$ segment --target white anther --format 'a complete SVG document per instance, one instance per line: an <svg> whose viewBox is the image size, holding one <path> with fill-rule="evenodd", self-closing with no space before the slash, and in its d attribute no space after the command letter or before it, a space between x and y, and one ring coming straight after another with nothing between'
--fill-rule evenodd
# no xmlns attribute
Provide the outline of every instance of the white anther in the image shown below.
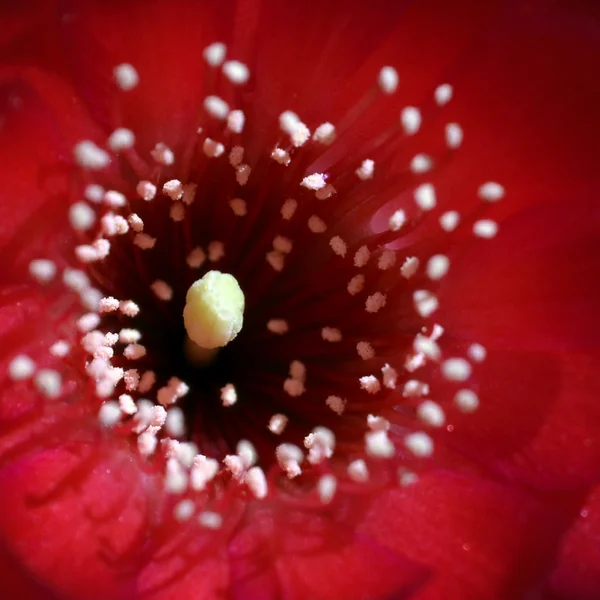
<svg viewBox="0 0 600 600"><path fill-rule="evenodd" d="M398 375L396 370L386 363L381 369L382 373L382 378L384 386L389 389L396 389L397 379Z"/></svg>
<svg viewBox="0 0 600 600"><path fill-rule="evenodd" d="M467 351L467 354L472 361L476 362L480 362L484 361L487 355L487 351L485 347L480 344L475 343L470 345Z"/></svg>
<svg viewBox="0 0 600 600"><path fill-rule="evenodd" d="M434 92L434 98L436 103L440 106L447 104L451 100L453 93L453 87L449 84L442 84L436 88Z"/></svg>
<svg viewBox="0 0 600 600"><path fill-rule="evenodd" d="M182 222L185 218L185 205L181 202L176 202L171 205L169 213L170 218L174 222Z"/></svg>
<svg viewBox="0 0 600 600"><path fill-rule="evenodd" d="M262 499L266 497L268 490L267 481L263 470L260 467L256 466L249 469L244 478L246 484L255 498Z"/></svg>
<svg viewBox="0 0 600 600"><path fill-rule="evenodd" d="M381 270L387 270L391 268L395 265L396 261L396 252L391 249L387 249L382 252L379 258L378 263L378 268Z"/></svg>
<svg viewBox="0 0 600 600"><path fill-rule="evenodd" d="M190 486L195 491L203 491L209 482L213 480L219 470L219 463L214 459L199 454L194 457L193 464L190 470Z"/></svg>
<svg viewBox="0 0 600 600"><path fill-rule="evenodd" d="M297 115L291 111L284 111L279 117L279 122L281 130L289 135L292 143L296 147L300 147L306 143L310 137L310 131L306 125L302 123Z"/></svg>
<svg viewBox="0 0 600 600"><path fill-rule="evenodd" d="M326 404L332 411L341 416L344 413L347 402L347 400L337 396L332 395L327 397Z"/></svg>
<svg viewBox="0 0 600 600"><path fill-rule="evenodd" d="M167 195L171 200L175 201L180 200L183 196L183 187L181 181L174 179L168 181L163 184L162 190L163 194Z"/></svg>
<svg viewBox="0 0 600 600"><path fill-rule="evenodd" d="M300 463L304 460L304 455L301 449L297 446L287 443L277 445L276 452L276 457L279 465L286 473L289 478L293 478L301 474Z"/></svg>
<svg viewBox="0 0 600 600"><path fill-rule="evenodd" d="M354 266L358 268L363 267L366 265L370 257L370 251L367 246L361 246L356 252L354 256Z"/></svg>
<svg viewBox="0 0 600 600"><path fill-rule="evenodd" d="M122 314L129 317L136 317L139 313L139 307L136 303L131 300L127 300L125 301L121 301L120 304L119 309Z"/></svg>
<svg viewBox="0 0 600 600"><path fill-rule="evenodd" d="M440 225L444 231L449 232L455 230L458 225L460 221L460 214L456 211L447 211L440 216L439 221Z"/></svg>
<svg viewBox="0 0 600 600"><path fill-rule="evenodd" d="M490 239L494 237L497 233L499 228L497 223L490 219L483 219L475 222L473 226L473 232L475 236L486 239Z"/></svg>
<svg viewBox="0 0 600 600"><path fill-rule="evenodd" d="M161 300L168 301L172 300L173 296L173 290L171 286L165 282L161 280L155 280L150 286L155 295Z"/></svg>
<svg viewBox="0 0 600 600"><path fill-rule="evenodd" d="M409 279L416 274L420 264L418 257L407 257L404 262L400 270L401 274L404 278Z"/></svg>
<svg viewBox="0 0 600 600"><path fill-rule="evenodd" d="M429 384L416 380L409 380L404 383L403 389L403 393L402 391L404 397L412 398L423 397L429 394Z"/></svg>
<svg viewBox="0 0 600 600"><path fill-rule="evenodd" d="M347 245L340 236L335 236L330 240L329 244L335 254L341 257L345 257L347 250Z"/></svg>
<svg viewBox="0 0 600 600"><path fill-rule="evenodd" d="M426 271L427 275L430 279L435 281L439 280L445 276L448 272L450 266L450 262L447 256L442 254L438 254L433 256L429 259L426 267Z"/></svg>
<svg viewBox="0 0 600 600"><path fill-rule="evenodd" d="M133 231L138 233L143 231L144 225L143 220L136 213L132 213L128 216L127 221Z"/></svg>
<svg viewBox="0 0 600 600"><path fill-rule="evenodd" d="M289 378L284 381L283 388L288 395L292 397L298 397L302 395L305 391L305 387L303 382L297 379Z"/></svg>
<svg viewBox="0 0 600 600"><path fill-rule="evenodd" d="M58 357L62 358L68 355L70 351L70 346L65 340L59 340L50 347L49 351L52 356Z"/></svg>
<svg viewBox="0 0 600 600"><path fill-rule="evenodd" d="M135 68L130 64L124 63L117 66L113 69L113 73L117 86L123 91L129 91L135 88L139 82L139 76Z"/></svg>
<svg viewBox="0 0 600 600"><path fill-rule="evenodd" d="M399 77L396 69L390 66L384 66L379 73L378 80L378 84L382 92L388 95L393 94L396 90L398 86L399 82Z"/></svg>
<svg viewBox="0 0 600 600"><path fill-rule="evenodd" d="M217 262L222 259L225 255L225 248L223 242L214 240L209 243L208 248L208 257L209 261L213 262Z"/></svg>
<svg viewBox="0 0 600 600"><path fill-rule="evenodd" d="M387 431L383 430L378 430L376 431L370 431L365 434L365 450L368 455L377 458L391 458L395 453L395 449L394 445L388 436Z"/></svg>
<svg viewBox="0 0 600 600"><path fill-rule="evenodd" d="M32 359L25 355L16 355L11 361L8 368L8 373L11 380L16 381L24 380L29 378L34 374L36 366Z"/></svg>
<svg viewBox="0 0 600 600"><path fill-rule="evenodd" d="M445 127L445 137L447 146L452 149L456 149L461 145L464 138L464 134L461 126L457 123L448 123Z"/></svg>
<svg viewBox="0 0 600 600"><path fill-rule="evenodd" d="M426 400L417 406L417 416L423 423L432 427L442 427L445 422L445 415L443 410L440 405L433 401L429 400Z"/></svg>
<svg viewBox="0 0 600 600"><path fill-rule="evenodd" d="M334 498L337 486L337 480L335 476L330 474L327 474L320 477L317 484L317 490L320 500L322 504L329 504Z"/></svg>
<svg viewBox="0 0 600 600"><path fill-rule="evenodd" d="M469 362L462 358L451 358L444 361L441 366L442 373L445 378L450 381L465 381L471 376L472 368Z"/></svg>
<svg viewBox="0 0 600 600"><path fill-rule="evenodd" d="M98 421L103 428L113 428L121 421L122 413L119 404L114 401L105 401L101 406L98 413Z"/></svg>
<svg viewBox="0 0 600 600"><path fill-rule="evenodd" d="M221 98L217 96L212 95L206 97L203 104L206 111L214 118L220 120L225 120L229 113L229 107L227 103Z"/></svg>
<svg viewBox="0 0 600 600"><path fill-rule="evenodd" d="M119 300L113 297L103 297L100 301L100 305L99 309L101 313L107 313L114 312L118 310L120 306Z"/></svg>
<svg viewBox="0 0 600 600"><path fill-rule="evenodd" d="M141 334L138 330L134 329L126 328L122 328L119 333L119 341L124 344L137 343L141 338Z"/></svg>
<svg viewBox="0 0 600 600"><path fill-rule="evenodd" d="M406 215L403 209L398 209L393 213L388 222L388 226L391 231L399 231L403 226L406 222Z"/></svg>
<svg viewBox="0 0 600 600"><path fill-rule="evenodd" d="M132 397L128 394L121 394L119 397L119 406L123 414L131 416L137 412L137 407Z"/></svg>
<svg viewBox="0 0 600 600"><path fill-rule="evenodd" d="M286 334L289 330L289 326L287 321L283 319L270 319L267 323L267 329L271 332L277 334Z"/></svg>
<svg viewBox="0 0 600 600"><path fill-rule="evenodd" d="M335 126L329 122L325 122L317 127L312 137L313 141L326 145L331 145L336 138L336 133Z"/></svg>
<svg viewBox="0 0 600 600"><path fill-rule="evenodd" d="M96 220L96 213L86 202L76 202L69 207L69 218L71 226L78 231L87 231L93 226Z"/></svg>
<svg viewBox="0 0 600 600"><path fill-rule="evenodd" d="M353 481L357 483L363 483L369 480L369 474L367 466L363 459L356 459L349 464L347 468L348 477Z"/></svg>
<svg viewBox="0 0 600 600"><path fill-rule="evenodd" d="M113 152L118 153L126 149L132 148L135 143L135 136L132 131L126 128L116 128L110 135L107 142L108 146Z"/></svg>
<svg viewBox="0 0 600 600"><path fill-rule="evenodd" d="M85 333L90 332L96 328L100 323L100 318L98 314L94 313L87 313L78 318L77 323L77 328L81 333Z"/></svg>
<svg viewBox="0 0 600 600"><path fill-rule="evenodd" d="M240 146L241 145L237 145L232 147L229 154L229 162L231 166L236 167L240 165L243 161L244 153L244 147Z"/></svg>
<svg viewBox="0 0 600 600"><path fill-rule="evenodd" d="M85 140L76 144L74 148L74 157L78 165L83 168L93 170L99 170L105 168L110 162L110 155L104 150L99 147L93 142L89 140Z"/></svg>
<svg viewBox="0 0 600 600"><path fill-rule="evenodd" d="M247 208L245 200L238 198L233 198L229 203L232 210L235 215L241 217L247 215Z"/></svg>
<svg viewBox="0 0 600 600"><path fill-rule="evenodd" d="M414 191L414 195L415 201L421 210L428 211L432 210L436 205L436 198L435 189L433 185L429 183L425 183L418 186Z"/></svg>
<svg viewBox="0 0 600 600"><path fill-rule="evenodd" d="M321 173L315 173L308 176L304 177L301 183L302 186L315 191L321 189L326 186L326 182L325 175Z"/></svg>
<svg viewBox="0 0 600 600"><path fill-rule="evenodd" d="M496 182L487 182L479 187L478 192L478 196L483 200L489 202L495 202L503 198L505 194L505 190L503 186Z"/></svg>
<svg viewBox="0 0 600 600"><path fill-rule="evenodd" d="M286 151L280 148L275 147L271 154L271 158L281 165L286 166L290 165L291 159L290 154Z"/></svg>
<svg viewBox="0 0 600 600"><path fill-rule="evenodd" d="M306 366L301 361L295 360L290 363L289 374L293 378L299 380L304 381L306 377Z"/></svg>
<svg viewBox="0 0 600 600"><path fill-rule="evenodd" d="M402 110L400 120L404 131L406 135L414 135L420 128L422 120L421 114L418 108L410 106L407 106Z"/></svg>
<svg viewBox="0 0 600 600"><path fill-rule="evenodd" d="M312 464L319 464L324 460L332 457L335 447L335 436L333 432L327 428L318 426L311 433L304 438L304 447L309 450L307 459Z"/></svg>
<svg viewBox="0 0 600 600"><path fill-rule="evenodd" d="M289 254L292 250L293 246L293 242L288 238L284 236L278 235L273 239L273 246L274 250L276 250L285 254Z"/></svg>
<svg viewBox="0 0 600 600"><path fill-rule="evenodd" d="M108 190L105 194L103 199L105 204L112 208L121 208L127 205L127 200L125 196L121 193L115 190Z"/></svg>
<svg viewBox="0 0 600 600"><path fill-rule="evenodd" d="M258 457L257 452L253 444L247 440L241 439L236 446L236 453L240 458L245 469L253 466L256 462Z"/></svg>
<svg viewBox="0 0 600 600"><path fill-rule="evenodd" d="M195 504L193 500L189 499L185 499L177 503L173 509L173 515L174 519L180 523L182 523L190 520L194 514L195 510Z"/></svg>
<svg viewBox="0 0 600 600"><path fill-rule="evenodd" d="M220 391L220 396L223 407L228 407L234 405L238 400L236 389L233 384L229 383L222 387Z"/></svg>
<svg viewBox="0 0 600 600"><path fill-rule="evenodd" d="M144 250L148 250L154 248L157 239L145 233L137 233L134 237L133 243L141 249Z"/></svg>
<svg viewBox="0 0 600 600"><path fill-rule="evenodd" d="M236 169L235 175L237 183L241 186L245 186L249 179L251 172L251 167L246 164L240 164Z"/></svg>
<svg viewBox="0 0 600 600"><path fill-rule="evenodd" d="M281 414L275 414L271 416L269 421L268 428L273 434L280 435L284 431L289 419L285 415Z"/></svg>
<svg viewBox="0 0 600 600"><path fill-rule="evenodd" d="M361 164L360 168L357 168L355 172L358 178L364 181L372 179L374 175L375 165L374 161L370 159L365 159Z"/></svg>
<svg viewBox="0 0 600 600"><path fill-rule="evenodd" d="M150 153L151 156L156 163L163 166L169 166L174 164L175 160L175 156L173 152L167 145L159 141Z"/></svg>
<svg viewBox="0 0 600 600"><path fill-rule="evenodd" d="M139 196L146 201L151 201L156 195L157 187L149 181L143 180L138 183L136 187L136 191Z"/></svg>
<svg viewBox="0 0 600 600"><path fill-rule="evenodd" d="M364 360L369 360L375 357L375 352L371 344L365 341L361 341L357 343L356 348L358 355Z"/></svg>
<svg viewBox="0 0 600 600"><path fill-rule="evenodd" d="M428 358L434 360L438 360L441 355L441 351L435 340L422 334L417 334L412 345L416 353L422 354Z"/></svg>
<svg viewBox="0 0 600 600"><path fill-rule="evenodd" d="M433 164L432 158L425 154L420 153L414 156L410 164L410 168L413 173L419 174L424 173L428 171L432 168Z"/></svg>
<svg viewBox="0 0 600 600"><path fill-rule="evenodd" d="M225 149L224 145L211 139L207 137L203 143L203 151L206 156L210 158L215 158L219 157L224 154Z"/></svg>
<svg viewBox="0 0 600 600"><path fill-rule="evenodd" d="M459 409L460 410L465 413L470 413L475 411L479 406L479 399L476 393L469 389L462 389L457 391L454 397L454 402Z"/></svg>
<svg viewBox="0 0 600 600"><path fill-rule="evenodd" d="M436 311L439 306L439 301L435 295L427 290L416 290L413 294L413 298L415 309L421 317L426 318L432 315Z"/></svg>
<svg viewBox="0 0 600 600"><path fill-rule="evenodd" d="M237 134L241 134L243 130L245 122L245 118L244 113L240 110L234 110L229 113L227 120L227 128L232 132Z"/></svg>
<svg viewBox="0 0 600 600"><path fill-rule="evenodd" d="M316 191L314 196L319 200L325 200L336 194L337 190L332 184L326 184L323 188Z"/></svg>
<svg viewBox="0 0 600 600"><path fill-rule="evenodd" d="M29 264L29 273L39 284L46 284L53 280L56 274L57 269L56 265L53 261L46 259L34 259Z"/></svg>
<svg viewBox="0 0 600 600"><path fill-rule="evenodd" d="M284 220L290 220L295 212L297 207L297 201L293 199L289 198L284 203L281 209L281 215Z"/></svg>
<svg viewBox="0 0 600 600"><path fill-rule="evenodd" d="M250 76L250 71L246 65L238 61L233 60L225 62L222 68L224 75L235 85L242 85L246 83Z"/></svg>
<svg viewBox="0 0 600 600"><path fill-rule="evenodd" d="M367 417L367 424L370 430L374 432L379 431L389 431L391 425L388 420L380 416L369 414Z"/></svg>
<svg viewBox="0 0 600 600"><path fill-rule="evenodd" d="M416 432L406 435L404 442L407 449L417 457L422 458L428 457L432 455L434 450L434 444L432 438L427 434L423 432Z"/></svg>
<svg viewBox="0 0 600 600"><path fill-rule="evenodd" d="M97 184L88 184L84 190L84 198L90 202L97 204L101 203L103 199L105 191L103 187Z"/></svg>
<svg viewBox="0 0 600 600"><path fill-rule="evenodd" d="M348 283L347 288L348 293L353 296L359 293L364 289L365 279L364 275L358 274L351 279Z"/></svg>
<svg viewBox="0 0 600 600"><path fill-rule="evenodd" d="M266 259L269 264L275 271L280 272L282 271L285 265L285 256L283 253L276 251L271 251L266 254Z"/></svg>
<svg viewBox="0 0 600 600"><path fill-rule="evenodd" d="M50 369L41 369L34 375L34 382L35 386L40 393L50 399L57 398L60 394L62 383L61 375L57 371Z"/></svg>
<svg viewBox="0 0 600 600"><path fill-rule="evenodd" d="M312 233L324 233L327 229L327 225L322 219L315 215L312 215L308 220L308 227Z"/></svg>
<svg viewBox="0 0 600 600"><path fill-rule="evenodd" d="M376 292L366 298L365 305L365 311L371 314L376 313L383 308L386 304L386 295L380 292Z"/></svg>
<svg viewBox="0 0 600 600"><path fill-rule="evenodd" d="M190 268L198 268L202 266L206 260L206 255L204 251L199 247L195 247L189 254L186 260L186 262Z"/></svg>
<svg viewBox="0 0 600 600"><path fill-rule="evenodd" d="M323 327L321 331L321 336L323 340L330 342L339 342L342 338L342 334L340 330L336 328L328 327Z"/></svg>
<svg viewBox="0 0 600 600"><path fill-rule="evenodd" d="M215 42L207 46L203 51L203 56L206 62L212 67L216 67L220 66L223 62L225 58L227 49L224 43L219 42Z"/></svg>
<svg viewBox="0 0 600 600"><path fill-rule="evenodd" d="M223 519L218 513L210 511L205 511L200 513L198 517L198 521L201 526L207 529L213 530L217 530L221 528L223 523Z"/></svg>
<svg viewBox="0 0 600 600"><path fill-rule="evenodd" d="M178 460L174 458L167 459L165 470L165 476L164 483L166 491L175 494L183 494L186 490L188 486L188 476L182 465L180 464Z"/></svg>
<svg viewBox="0 0 600 600"><path fill-rule="evenodd" d="M359 379L360 387L368 393L371 394L375 394L380 391L381 385L378 379L372 375L364 376Z"/></svg>

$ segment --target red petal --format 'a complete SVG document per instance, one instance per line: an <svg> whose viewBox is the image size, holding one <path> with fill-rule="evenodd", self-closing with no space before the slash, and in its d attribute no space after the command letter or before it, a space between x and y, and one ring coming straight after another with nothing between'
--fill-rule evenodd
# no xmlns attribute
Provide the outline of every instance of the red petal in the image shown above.
<svg viewBox="0 0 600 600"><path fill-rule="evenodd" d="M0 485L3 490L0 515L0 534L23 565L41 579L68 597L81 599L130 598L139 566L140 552L147 534L147 492L138 467L128 451L120 452L106 444L91 444L83 442L75 442L51 450L39 451L0 470Z"/></svg>
<svg viewBox="0 0 600 600"><path fill-rule="evenodd" d="M556 203L531 209L505 222L500 234L492 241L466 244L457 251L452 261L453 274L444 284L440 296L444 322L456 337L482 343L490 352L484 364L476 370L482 404L479 412L461 421L456 431L458 443L468 441L471 455L491 462L506 473L545 487L586 484L597 478L600 453L600 414L596 400L600 383L596 370L600 324L596 304L600 266L597 241L600 230L600 211L595 202L581 201L574 203Z"/></svg>
<svg viewBox="0 0 600 600"><path fill-rule="evenodd" d="M558 557L558 564L550 580L553 590L557 593L557 597L570 600L595 600L600 597L600 487L596 487L589 495L581 511L579 518L564 539Z"/></svg>
<svg viewBox="0 0 600 600"><path fill-rule="evenodd" d="M492 482L470 477L439 472L423 475L419 482L401 491L390 492L376 501L363 530L383 545L435 570L435 577L416 598L420 600L497 600L501 598L522 598L525 591L538 582L552 557L558 536L565 524L564 519L521 492Z"/></svg>

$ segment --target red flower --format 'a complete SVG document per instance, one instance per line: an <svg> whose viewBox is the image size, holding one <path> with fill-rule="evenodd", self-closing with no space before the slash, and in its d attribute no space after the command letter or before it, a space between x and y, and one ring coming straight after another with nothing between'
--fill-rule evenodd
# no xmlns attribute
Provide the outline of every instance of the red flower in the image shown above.
<svg viewBox="0 0 600 600"><path fill-rule="evenodd" d="M599 324L596 309L600 212L597 206L598 94L591 77L598 58L598 19L590 9L560 3L396 2L346 3L156 1L150 2L39 2L36 9L2 6L0 245L5 259L0 285L0 487L0 572L8 598L401 599L597 598L600 593L599 518L600 411L596 404ZM235 277L245 297L244 324L227 316L230 343L215 351L207 340L207 308L182 318L191 283L215 269Z"/></svg>

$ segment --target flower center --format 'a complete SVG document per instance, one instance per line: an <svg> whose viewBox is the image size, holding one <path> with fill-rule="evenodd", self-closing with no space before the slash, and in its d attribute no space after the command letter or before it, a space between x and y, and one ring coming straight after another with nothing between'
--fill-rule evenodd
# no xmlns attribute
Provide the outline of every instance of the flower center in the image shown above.
<svg viewBox="0 0 600 600"><path fill-rule="evenodd" d="M73 252L80 268L64 267L61 280L85 308L69 337L53 344L50 354L58 360L80 347L85 378L94 389L85 399L106 434L123 434L142 459L157 469L169 494L182 499L173 510L180 521L191 517L202 494L201 524L217 527L224 480L242 495L261 499L295 482L312 489L323 505L332 502L339 484L363 486L390 477L406 485L434 450L434 432L448 426L448 410L474 411L480 403L473 385L472 366L486 357L478 344L443 346L443 327L434 320L439 302L435 290L451 265L441 242L416 235L429 214L437 210L440 233L447 234L468 223L478 238L494 237L497 223L441 209L430 177L442 157L417 152L399 174L377 180L377 171L391 170L399 145L408 144L421 128L421 110L404 106L398 123L376 134L357 152L342 140L376 99L394 94L400 81L394 68L383 67L375 87L335 126L326 121L312 130L291 110L281 113L273 145L257 153L243 147L244 113L213 93L203 99L203 119L193 140L182 148L178 161L173 150L159 141L150 152L151 165L138 155L132 130L115 127L104 148L88 139L74 147L75 162L80 167L85 199L73 201L68 215L79 241ZM29 356L18 355L11 364L10 377L15 381L33 377L36 388L47 398L59 398L65 387L60 366L39 370ZM209 67L220 70L230 88L246 84L250 69L238 61L224 61L226 48L217 42L204 51ZM29 271L40 284L52 284L58 265L47 258L33 261ZM124 63L114 69L116 85L123 94L140 84L135 68ZM457 150L464 134L457 123L446 124L444 153ZM488 181L477 192L487 204L504 195L501 185ZM434 90L438 108L450 101L453 89L447 83ZM440 379L453 388L450 397L433 387ZM385 227L377 227L375 216L384 214Z"/></svg>

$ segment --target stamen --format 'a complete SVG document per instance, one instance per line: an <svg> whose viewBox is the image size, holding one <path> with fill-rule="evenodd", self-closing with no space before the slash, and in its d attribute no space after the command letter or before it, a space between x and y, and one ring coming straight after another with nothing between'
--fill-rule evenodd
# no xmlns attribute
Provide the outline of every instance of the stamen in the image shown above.
<svg viewBox="0 0 600 600"><path fill-rule="evenodd" d="M236 279L231 274L224 274L218 271L209 271L189 288L186 297L186 303L183 313L185 328L190 339L201 348L213 349L225 346L234 339L241 330L243 322L244 301L244 295Z"/></svg>

